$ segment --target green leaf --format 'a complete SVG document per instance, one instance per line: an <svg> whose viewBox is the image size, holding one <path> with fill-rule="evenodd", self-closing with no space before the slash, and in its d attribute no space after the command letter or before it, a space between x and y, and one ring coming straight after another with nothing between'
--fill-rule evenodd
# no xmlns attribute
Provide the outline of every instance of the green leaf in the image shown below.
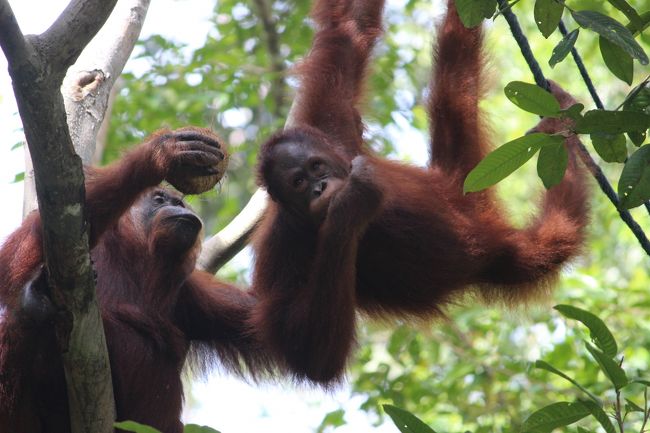
<svg viewBox="0 0 650 433"><path fill-rule="evenodd" d="M590 400L580 400L589 410L594 417L602 426L606 433L617 433L615 428L607 414L604 411L600 405Z"/></svg>
<svg viewBox="0 0 650 433"><path fill-rule="evenodd" d="M413 414L392 405L384 404L383 407L384 411L389 415L401 433L435 433L435 431L428 426Z"/></svg>
<svg viewBox="0 0 650 433"><path fill-rule="evenodd" d="M576 121L575 130L578 133L588 134L597 133L602 133L617 134L632 131L643 131L650 127L650 115L644 113L631 111L592 110L585 113L584 117Z"/></svg>
<svg viewBox="0 0 650 433"><path fill-rule="evenodd" d="M627 149L625 135L621 134L594 133L590 135L594 148L604 161L609 162L614 162L623 163L627 158Z"/></svg>
<svg viewBox="0 0 650 433"><path fill-rule="evenodd" d="M23 181L24 181L25 173L24 171L16 174L12 183L17 183Z"/></svg>
<svg viewBox="0 0 650 433"><path fill-rule="evenodd" d="M579 35L579 29L576 28L566 35L557 45L553 50L551 58L549 60L549 64L552 68L558 63L562 61L569 53L574 46L576 42Z"/></svg>
<svg viewBox="0 0 650 433"><path fill-rule="evenodd" d="M481 24L484 18L491 18L495 11L497 4L497 0L455 0L456 7L460 18L465 27L474 27Z"/></svg>
<svg viewBox="0 0 650 433"><path fill-rule="evenodd" d="M556 136L557 142L550 142L542 146L537 163L537 172L543 183L546 189L549 189L562 181L568 164L568 154L564 144L564 139L560 136Z"/></svg>
<svg viewBox="0 0 650 433"><path fill-rule="evenodd" d="M647 386L645 387L650 387L650 380L645 379L636 377L636 378L631 379L630 382L641 384Z"/></svg>
<svg viewBox="0 0 650 433"><path fill-rule="evenodd" d="M600 51L606 66L615 76L630 85L633 83L634 66L632 57L620 47L601 36L599 40Z"/></svg>
<svg viewBox="0 0 650 433"><path fill-rule="evenodd" d="M520 167L526 162L540 149L543 144L551 142L556 139L551 135L539 133L534 133L516 139L504 144L487 155L468 175L465 180L463 187L464 192L474 192L482 190L499 182Z"/></svg>
<svg viewBox="0 0 650 433"><path fill-rule="evenodd" d="M632 34L627 28L617 21L612 18L595 11L585 10L581 11L576 11L572 12L572 16L580 26L591 30L606 38L626 51L631 56L639 60L640 64L647 65L649 60L642 47L637 43Z"/></svg>
<svg viewBox="0 0 650 433"><path fill-rule="evenodd" d="M132 421L125 421L119 422L114 423L114 427L122 430L131 432L136 433L161 433L160 431L152 427L145 425Z"/></svg>
<svg viewBox="0 0 650 433"><path fill-rule="evenodd" d="M183 429L183 433L220 433L220 432L210 427L206 426L202 426L194 424L186 424Z"/></svg>
<svg viewBox="0 0 650 433"><path fill-rule="evenodd" d="M578 421L584 418L590 414L589 410L585 405L580 402L558 402L547 406L531 414L524 422L522 428L521 432L549 432L556 428L566 426Z"/></svg>
<svg viewBox="0 0 650 433"><path fill-rule="evenodd" d="M633 153L625 164L620 177L618 185L618 193L620 200L620 207L629 209L638 206L650 198L650 144L646 144Z"/></svg>
<svg viewBox="0 0 650 433"><path fill-rule="evenodd" d="M616 361L601 351L601 350L587 342L585 342L587 349L597 362L606 376L618 391L629 383L625 371L620 367Z"/></svg>
<svg viewBox="0 0 650 433"><path fill-rule="evenodd" d="M554 0L536 0L534 8L534 15L535 21L540 31L545 38L549 37L557 27L564 11L564 6L560 3Z"/></svg>
<svg viewBox="0 0 650 433"><path fill-rule="evenodd" d="M561 114L565 117L571 118L572 119L576 121L582 117L581 113L584 109L585 108L583 104L579 103L575 103L575 104L563 110L561 110Z"/></svg>
<svg viewBox="0 0 650 433"><path fill-rule="evenodd" d="M591 433L593 432L583 427L579 426L577 426L577 432L580 433Z"/></svg>
<svg viewBox="0 0 650 433"><path fill-rule="evenodd" d="M316 432L318 433L322 433L327 430L329 431L333 428L339 427L345 425L346 423L344 416L345 416L345 410L341 409L332 411L326 414Z"/></svg>
<svg viewBox="0 0 650 433"><path fill-rule="evenodd" d="M626 133L634 145L638 147L642 145L644 142L646 138L646 132L632 131Z"/></svg>
<svg viewBox="0 0 650 433"><path fill-rule="evenodd" d="M506 97L523 110L546 117L558 117L560 110L560 105L553 95L545 90L534 84L526 83L518 81L508 83L504 89Z"/></svg>
<svg viewBox="0 0 650 433"><path fill-rule="evenodd" d="M627 403L627 411L632 412L639 412L643 413L646 411L645 410L635 403L629 399L628 398L624 398Z"/></svg>
<svg viewBox="0 0 650 433"><path fill-rule="evenodd" d="M597 347L601 349L607 356L614 357L618 352L617 342L611 332L603 321L591 312L569 305L561 304L555 306L554 309L561 313L565 317L579 321L589 329L591 339Z"/></svg>
<svg viewBox="0 0 650 433"><path fill-rule="evenodd" d="M13 145L12 146L10 150L14 150L20 148L22 148L25 144L25 142L24 141L20 141L18 142L17 142Z"/></svg>
<svg viewBox="0 0 650 433"><path fill-rule="evenodd" d="M634 27L638 29L643 29L644 21L634 8L624 0L608 0L610 4L611 4L623 13L630 21Z"/></svg>
<svg viewBox="0 0 650 433"><path fill-rule="evenodd" d="M554 367L550 364L542 360L537 360L534 365L536 369L537 368L545 370L555 374L563 378L571 383L592 399L597 402L599 401L598 398L577 382L573 379L561 371Z"/></svg>
<svg viewBox="0 0 650 433"><path fill-rule="evenodd" d="M623 106L623 110L630 111L646 112L650 111L650 87L648 87L648 83L644 83L631 90L627 97Z"/></svg>

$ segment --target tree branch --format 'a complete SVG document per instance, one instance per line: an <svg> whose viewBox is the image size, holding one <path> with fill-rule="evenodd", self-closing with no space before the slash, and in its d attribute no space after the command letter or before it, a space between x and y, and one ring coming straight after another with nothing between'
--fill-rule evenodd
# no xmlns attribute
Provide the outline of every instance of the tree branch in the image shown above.
<svg viewBox="0 0 650 433"><path fill-rule="evenodd" d="M198 267L207 271L214 273L241 250L248 242L250 235L261 219L267 206L268 196L264 189L257 189L245 207L233 220L229 225L205 242L197 262ZM285 100L286 86L285 77L286 67L279 49L279 36L277 32L276 24L272 17L266 0L254 0L266 35L268 50L271 58L272 68L275 73L271 88L281 90L274 90L275 112L279 117ZM295 126L295 112L298 108L301 94L297 93L294 97L285 124L285 128Z"/></svg>
<svg viewBox="0 0 650 433"><path fill-rule="evenodd" d="M106 113L112 88L120 75L139 36L151 0L121 0L96 37L91 41L75 63L69 70L63 82L62 89L72 141L84 164L91 164L95 150L97 136Z"/></svg>
<svg viewBox="0 0 650 433"><path fill-rule="evenodd" d="M210 273L214 273L237 254L247 243L251 234L261 218L266 206L268 198L266 191L259 188L253 195L245 207L225 228L205 242L203 244L201 253L197 261L197 267Z"/></svg>
<svg viewBox="0 0 650 433"><path fill-rule="evenodd" d="M7 59L12 59L16 63L24 61L24 57L30 53L31 49L26 41L18 24L12 9L7 0L0 0L0 45Z"/></svg>
<svg viewBox="0 0 650 433"><path fill-rule="evenodd" d="M45 262L54 302L65 311L64 318L56 324L57 336L62 354L67 385L72 429L74 433L112 433L115 414L110 371L102 322L94 290L94 276L88 249L88 228L85 220L84 195L84 180L80 158L75 154L67 123L60 87L67 69L80 55L84 47L98 31L111 12L117 0L73 0L52 26L42 35L25 38L22 34L7 0L0 0L0 42L8 60L10 73L32 160L42 223ZM112 40L112 48L104 44L89 48L95 54L101 52L105 57L90 74L72 73L76 84L77 101L82 108L71 105L71 117L75 138L83 137L82 147L91 155L98 126L103 118L111 86L120 72L137 38L149 1L123 0L127 24L117 23L100 38ZM100 89L106 94L99 99L100 106L93 106L94 101L86 101L86 95L100 95Z"/></svg>
<svg viewBox="0 0 650 433"><path fill-rule="evenodd" d="M265 190L258 188L242 211L225 228L205 242L197 262L198 268L214 273L229 260L242 250L249 240L250 235L261 219L267 206L268 196ZM300 94L296 93L285 122L285 128L295 126L295 112L299 105Z"/></svg>
<svg viewBox="0 0 650 433"><path fill-rule="evenodd" d="M277 117L282 115L281 109L283 108L286 94L286 84L284 78L286 68L283 57L280 52L279 36L277 30L277 22L273 17L267 0L254 0L258 12L258 16L262 23L265 35L268 51L271 61L271 67L273 74L271 89L274 106L273 114Z"/></svg>
<svg viewBox="0 0 650 433"><path fill-rule="evenodd" d="M54 70L66 72L67 68L73 64L86 46L99 30L109 17L115 5L118 0L72 0L50 28L37 38L38 42L43 48L44 56L49 59Z"/></svg>

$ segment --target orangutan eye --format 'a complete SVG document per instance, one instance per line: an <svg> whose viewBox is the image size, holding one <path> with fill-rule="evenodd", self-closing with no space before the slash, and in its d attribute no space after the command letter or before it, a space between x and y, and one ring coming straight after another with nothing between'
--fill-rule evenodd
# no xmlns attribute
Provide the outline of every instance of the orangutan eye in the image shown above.
<svg viewBox="0 0 650 433"><path fill-rule="evenodd" d="M159 192L155 193L153 200L155 204L160 205L164 204L165 202L165 198L163 194Z"/></svg>
<svg viewBox="0 0 650 433"><path fill-rule="evenodd" d="M299 177L294 178L292 184L294 188L298 188L303 185L304 181L304 178L299 176Z"/></svg>

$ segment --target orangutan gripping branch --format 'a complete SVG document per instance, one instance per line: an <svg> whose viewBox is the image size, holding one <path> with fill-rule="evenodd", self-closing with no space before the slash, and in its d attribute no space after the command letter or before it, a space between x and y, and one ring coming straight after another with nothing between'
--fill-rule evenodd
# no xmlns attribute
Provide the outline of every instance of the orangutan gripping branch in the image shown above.
<svg viewBox="0 0 650 433"><path fill-rule="evenodd" d="M222 176L224 151L216 137L207 130L189 127L173 131L160 131L111 166L90 171L87 176L87 207L91 232L91 253L97 275L97 290L108 346L118 420L132 420L152 426L166 433L182 433L180 418L183 397L181 371L190 349L194 349L199 366L213 366L217 361L236 372L261 373L271 365L248 329L248 320L255 298L251 295L195 269L194 264L200 245L201 220L185 205L179 193L156 186L165 179L181 190L202 190ZM0 432L25 433L70 433L65 377L52 320L58 312L51 301L43 265L40 216L33 212L4 243L0 252L0 419Z"/></svg>
<svg viewBox="0 0 650 433"><path fill-rule="evenodd" d="M571 155L568 169L562 182L545 193L539 217L524 229L513 229L491 190L463 196L462 185L467 173L488 153L489 141L482 126L478 105L482 78L481 28L466 29L459 19L452 0L448 1L448 12L438 31L436 58L428 104L431 132L430 165L422 168L380 158L363 145L361 117L357 110L370 53L381 31L382 0L317 0L313 14L317 27L312 49L299 70L301 85L295 127L276 134L260 148L259 181L274 199L255 237L254 289L258 300L251 322L268 346L298 378L329 384L341 376L355 339L355 312L357 308L371 315L428 318L438 316L450 302L471 291L481 295L488 301L520 302L543 293L564 263L577 254L583 241L588 209L584 174L574 158L575 135L565 140ZM574 102L568 94L554 86L552 91L565 108ZM547 133L565 129L559 120L547 119L543 126Z"/></svg>

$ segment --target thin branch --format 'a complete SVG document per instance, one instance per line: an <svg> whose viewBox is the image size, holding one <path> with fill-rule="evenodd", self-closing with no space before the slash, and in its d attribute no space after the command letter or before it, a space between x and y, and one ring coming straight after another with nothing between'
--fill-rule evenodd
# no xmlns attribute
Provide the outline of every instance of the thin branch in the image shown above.
<svg viewBox="0 0 650 433"><path fill-rule="evenodd" d="M620 201L616 193L599 166L593 159L583 144L579 140L578 145L579 154L582 160L598 183L602 191L616 208L621 218L628 226L637 239L646 254L650 256L650 243L644 231L634 219L628 210L620 207ZM547 82L531 50L527 40L520 27L515 14L511 10L507 9L503 12L504 17L508 23L515 39L519 45L522 52L535 78L536 83L543 88L547 88ZM507 0L498 0L500 7L505 8L507 5Z"/></svg>
<svg viewBox="0 0 650 433"><path fill-rule="evenodd" d="M43 248L49 284L52 288L53 300L65 313L56 324L57 337L62 356L67 384L71 426L74 433L90 432L111 433L115 414L109 362L99 307L95 297L94 278L88 247L88 228L85 220L84 179L80 157L75 153L69 131L60 87L67 69L79 56L84 47L99 30L111 12L117 0L73 0L57 20L44 34L26 39L22 35L7 0L0 0L0 42L7 56L15 94L33 164L43 232ZM95 79L80 82L87 86Z"/></svg>
<svg viewBox="0 0 650 433"><path fill-rule="evenodd" d="M286 71L285 63L280 51L279 35L277 31L277 20L273 18L269 5L267 0L253 0L258 10L258 16L260 19L265 33L268 52L271 59L271 66L273 73L273 77L271 87L274 103L274 115L280 117L286 94L286 84L284 80L284 75Z"/></svg>
<svg viewBox="0 0 650 433"><path fill-rule="evenodd" d="M197 263L197 267L208 272L214 273L227 262L246 245L252 232L261 218L266 206L268 198L267 193L263 189L258 189L253 195L245 207L225 228L202 244L202 251Z"/></svg>
<svg viewBox="0 0 650 433"><path fill-rule="evenodd" d="M109 104L109 98L115 82L120 75L139 36L151 0L120 0L106 23L84 50L74 65L69 69L63 82L62 91L66 108L72 141L84 164L90 164L94 154L98 134Z"/></svg>
<svg viewBox="0 0 650 433"><path fill-rule="evenodd" d="M50 28L37 38L38 44L44 51L46 57L50 60L54 70L63 69L63 72L76 61L78 57L89 42L95 36L112 12L117 0L72 0Z"/></svg>
<svg viewBox="0 0 650 433"><path fill-rule="evenodd" d="M268 196L264 190L258 188L245 207L228 226L205 242L197 263L198 267L214 273L224 264L238 253L248 242L251 232L261 219L267 206ZM274 93L274 99L276 103L276 112L280 113L281 104L284 104L286 85L284 78L286 68L279 50L279 37L275 23L272 19L265 0L255 0L267 37L267 42L273 68L277 73L272 84L273 88L281 88L282 92ZM295 123L295 113L300 104L301 93L297 93L294 97L284 127L292 127Z"/></svg>
<svg viewBox="0 0 650 433"><path fill-rule="evenodd" d="M13 11L7 0L0 0L0 45L7 59L12 62L17 63L21 63L30 50L27 46L28 45L21 31Z"/></svg>
<svg viewBox="0 0 650 433"><path fill-rule="evenodd" d="M593 83L583 62L581 57L574 46L571 50L572 56L586 85L591 96L597 108L604 109L604 106L597 92ZM562 20L561 19L558 26L562 35L565 36L569 33L568 32Z"/></svg>
<svg viewBox="0 0 650 433"><path fill-rule="evenodd" d="M208 240L204 242L204 246L197 261L197 266L202 269L208 270L213 273L217 271L224 264L231 258L244 248L249 239L251 233L260 221L264 214L268 200L268 196L265 190L258 188L242 211L233 220L228 226ZM289 111L289 114L285 122L285 127L292 127L295 123L295 111L299 108L301 94L297 93L295 96Z"/></svg>

